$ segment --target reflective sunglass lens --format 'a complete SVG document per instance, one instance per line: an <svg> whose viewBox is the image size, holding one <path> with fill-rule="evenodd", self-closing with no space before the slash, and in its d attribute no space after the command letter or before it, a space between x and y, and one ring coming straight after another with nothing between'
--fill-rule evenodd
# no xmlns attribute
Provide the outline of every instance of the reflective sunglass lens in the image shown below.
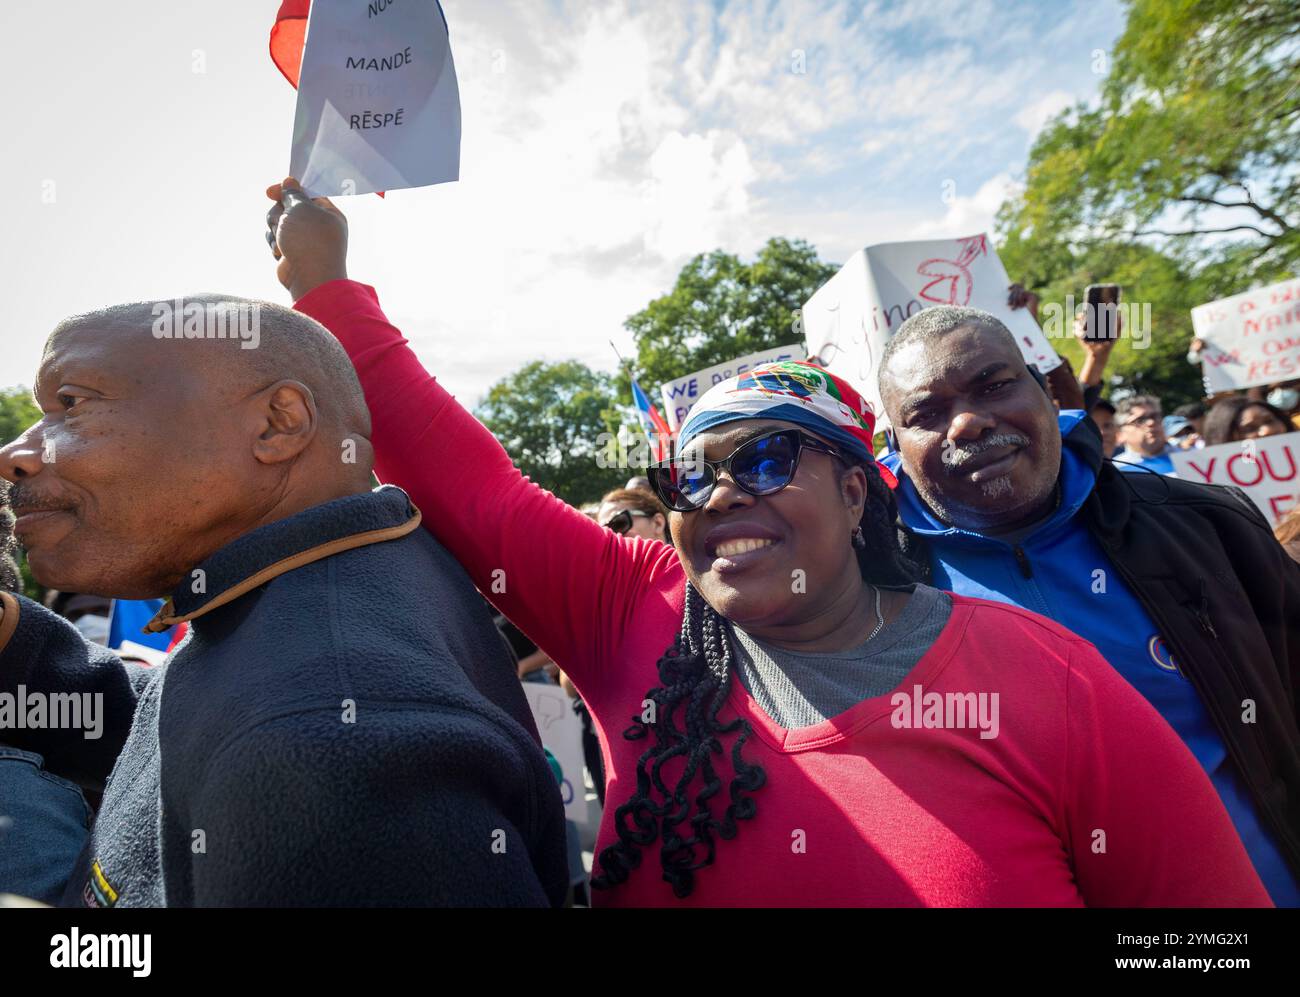
<svg viewBox="0 0 1300 997"><path fill-rule="evenodd" d="M781 433L754 441L734 456L732 463L732 470L738 483L755 493L762 494L778 491L788 485L793 475L798 448L798 440L795 434Z"/></svg>

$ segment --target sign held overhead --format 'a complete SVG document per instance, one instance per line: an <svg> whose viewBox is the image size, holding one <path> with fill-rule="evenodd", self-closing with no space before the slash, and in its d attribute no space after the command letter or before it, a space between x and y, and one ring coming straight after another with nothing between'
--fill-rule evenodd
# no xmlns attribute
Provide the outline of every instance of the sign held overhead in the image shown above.
<svg viewBox="0 0 1300 997"><path fill-rule="evenodd" d="M802 314L809 360L848 380L871 404L879 422L885 421L877 384L878 361L887 342L907 318L936 304L972 307L992 313L1011 330L1027 363L1034 363L1043 374L1056 368L1062 362L1032 316L1024 309L1011 309L1006 302L1010 281L986 234L979 234L963 238L877 244L859 251L803 305Z"/></svg>
<svg viewBox="0 0 1300 997"><path fill-rule="evenodd" d="M286 0L271 38L272 56L298 91L289 171L311 196L340 196L437 184L459 179L461 120L458 86L446 21L436 0L314 0L304 26L302 0Z"/></svg>

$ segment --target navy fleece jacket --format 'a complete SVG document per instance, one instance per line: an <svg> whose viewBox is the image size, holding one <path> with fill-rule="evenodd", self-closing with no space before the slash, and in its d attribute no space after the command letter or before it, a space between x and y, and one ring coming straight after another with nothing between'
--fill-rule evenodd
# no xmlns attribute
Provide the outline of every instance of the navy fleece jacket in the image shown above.
<svg viewBox="0 0 1300 997"><path fill-rule="evenodd" d="M134 670L87 647L73 628L23 599L16 629L0 653L0 690L103 692L105 735L88 741L77 731L11 731L5 739L44 754L52 771L90 783L113 767L88 848L69 885L68 900L95 905L555 905L563 901L568 880L562 807L505 646L464 571L424 529L402 490L386 487L326 503L251 532L211 555L173 595L159 622L188 618L191 633L163 666Z"/></svg>

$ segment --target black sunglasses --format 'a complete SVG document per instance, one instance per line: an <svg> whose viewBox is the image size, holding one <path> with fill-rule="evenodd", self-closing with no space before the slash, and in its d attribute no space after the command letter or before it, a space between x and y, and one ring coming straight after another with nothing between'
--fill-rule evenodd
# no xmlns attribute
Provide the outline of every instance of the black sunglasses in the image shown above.
<svg viewBox="0 0 1300 997"><path fill-rule="evenodd" d="M626 534L631 528L634 517L649 518L649 514L640 511L624 509L614 515L603 525L617 534Z"/></svg>
<svg viewBox="0 0 1300 997"><path fill-rule="evenodd" d="M809 450L827 454L844 460L840 453L818 440L798 430L783 429L758 437L743 444L722 461L710 461L698 456L679 456L650 466L647 471L651 487L662 502L672 510L682 512L698 509L707 502L722 472L726 471L738 487L755 496L771 495L787 487L794 478L802 451Z"/></svg>

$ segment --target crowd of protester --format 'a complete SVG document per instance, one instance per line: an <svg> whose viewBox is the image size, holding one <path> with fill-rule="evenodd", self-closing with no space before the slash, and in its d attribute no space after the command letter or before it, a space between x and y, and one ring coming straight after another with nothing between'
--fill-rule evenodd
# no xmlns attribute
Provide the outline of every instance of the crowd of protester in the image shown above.
<svg viewBox="0 0 1300 997"><path fill-rule="evenodd" d="M1300 431L1300 378L1234 391L1220 392L1197 401L1181 404L1166 415L1163 400L1150 394L1128 393L1116 403L1104 396L1105 373L1111 353L1123 334L1122 312L1114 307L1108 325L1098 312L1098 324L1108 335L1088 337L1086 313L1081 310L1075 321L1075 334L1086 357L1076 380L1068 361L1062 364L1057 375L1046 379L1054 402L1059 409L1084 409L1101 434L1103 457L1114 462L1120 471L1147 470L1166 475L1174 475L1172 453ZM1009 287L1008 302L1012 308L1028 308L1037 319L1037 296L1018 283ZM1293 545L1295 512L1276 528L1278 539ZM1202 364L1203 341L1193 338L1186 359L1193 365Z"/></svg>
<svg viewBox="0 0 1300 997"><path fill-rule="evenodd" d="M936 306L907 319L879 359L880 414L848 382L808 362L768 363L706 391L680 426L674 456L578 510L523 477L499 442L425 370L368 285L348 277L344 215L288 180L269 189L268 239L293 308L261 303L261 349L246 352L221 339L163 342L150 335L148 301L69 318L50 336L35 385L43 418L0 452L10 514L0 521L0 697L35 703L88 694L103 706L99 735L48 723L0 722L0 890L54 904L97 906L293 905L641 905L1300 906L1300 519L1294 511L1275 530L1237 490L1178 479L1171 453L1300 429L1299 381L1165 409L1154 396L1104 397L1111 342L1083 339L1085 363L1040 375L998 318L976 309ZM562 685L582 723L584 760L601 821L588 857L561 805L557 759L543 747L522 683ZM148 629L189 628L163 664L149 666L104 647L108 599L167 598ZM26 599L11 552L15 531L49 606ZM877 414L889 416L889 451L878 455ZM1035 308L1036 298L1015 286L1010 304Z"/></svg>

